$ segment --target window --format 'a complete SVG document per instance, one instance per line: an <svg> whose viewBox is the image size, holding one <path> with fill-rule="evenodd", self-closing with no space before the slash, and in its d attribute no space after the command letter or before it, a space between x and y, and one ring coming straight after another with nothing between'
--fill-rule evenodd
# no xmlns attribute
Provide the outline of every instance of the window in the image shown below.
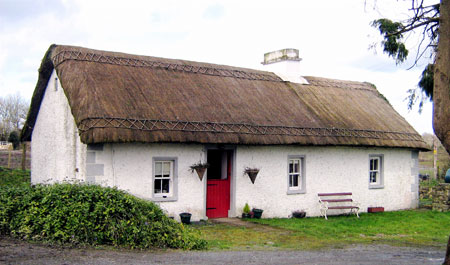
<svg viewBox="0 0 450 265"><path fill-rule="evenodd" d="M154 200L159 201L168 201L177 199L177 158L153 158L153 187L152 196Z"/></svg>
<svg viewBox="0 0 450 265"><path fill-rule="evenodd" d="M384 181L383 178L383 156L381 155L370 155L369 158L369 187L372 188L383 188Z"/></svg>
<svg viewBox="0 0 450 265"><path fill-rule="evenodd" d="M305 171L304 160L305 160L304 156L289 156L288 159L288 192L286 193L290 194L305 193Z"/></svg>

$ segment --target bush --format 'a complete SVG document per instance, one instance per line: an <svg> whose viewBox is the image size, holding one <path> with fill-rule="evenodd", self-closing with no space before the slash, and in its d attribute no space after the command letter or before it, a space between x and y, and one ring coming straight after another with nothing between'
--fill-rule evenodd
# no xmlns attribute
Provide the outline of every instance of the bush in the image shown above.
<svg viewBox="0 0 450 265"><path fill-rule="evenodd" d="M18 237L25 239L40 240L61 243L99 245L103 244L136 248L148 248L152 247L165 248L198 249L206 249L206 242L188 228L167 217L159 207L153 203L139 199L115 188L107 188L94 185L70 184L53 184L55 185L19 186L21 187L6 186L0 188L0 234Z"/></svg>
<svg viewBox="0 0 450 265"><path fill-rule="evenodd" d="M20 140L19 133L17 131L13 131L9 134L8 141L11 142L13 145L13 149L16 150L17 150L20 144Z"/></svg>

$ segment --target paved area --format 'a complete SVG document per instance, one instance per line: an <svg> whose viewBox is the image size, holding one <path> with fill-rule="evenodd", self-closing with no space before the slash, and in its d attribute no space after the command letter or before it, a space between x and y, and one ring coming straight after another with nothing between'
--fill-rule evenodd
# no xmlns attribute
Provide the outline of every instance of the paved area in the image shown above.
<svg viewBox="0 0 450 265"><path fill-rule="evenodd" d="M219 252L207 251L143 251L121 250L106 250L87 248L76 249L56 247L51 247L39 244L31 244L21 241L3 237L0 241L0 264L97 264L101 265L106 264L221 264L340 264L421 264L442 264L445 253L444 249L395 247L383 245L358 245L343 249L333 249L314 251L223 251Z"/></svg>

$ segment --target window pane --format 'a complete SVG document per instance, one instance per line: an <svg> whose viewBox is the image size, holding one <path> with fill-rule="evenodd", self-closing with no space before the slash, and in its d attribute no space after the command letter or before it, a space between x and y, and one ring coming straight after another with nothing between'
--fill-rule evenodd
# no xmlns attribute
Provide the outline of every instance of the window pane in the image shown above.
<svg viewBox="0 0 450 265"><path fill-rule="evenodd" d="M162 173L162 162L155 162L155 175L161 175Z"/></svg>
<svg viewBox="0 0 450 265"><path fill-rule="evenodd" d="M378 174L377 172L370 172L370 181L371 183L375 183L377 182Z"/></svg>
<svg viewBox="0 0 450 265"><path fill-rule="evenodd" d="M293 160L290 160L289 163L289 173L293 173L294 172L293 169Z"/></svg>
<svg viewBox="0 0 450 265"><path fill-rule="evenodd" d="M163 174L165 175L169 175L170 173L170 162L164 162L163 165Z"/></svg>
<svg viewBox="0 0 450 265"><path fill-rule="evenodd" d="M155 179L154 188L154 192L155 194L160 193L161 193L161 179Z"/></svg>
<svg viewBox="0 0 450 265"><path fill-rule="evenodd" d="M294 163L294 172L297 173L299 172L299 160L295 160Z"/></svg>
<svg viewBox="0 0 450 265"><path fill-rule="evenodd" d="M298 175L294 175L293 178L293 185L294 187L298 187L298 180L299 176Z"/></svg>
<svg viewBox="0 0 450 265"><path fill-rule="evenodd" d="M162 193L167 193L171 192L169 190L169 179L163 179L162 182Z"/></svg>
<svg viewBox="0 0 450 265"><path fill-rule="evenodd" d="M378 162L379 160L378 159L374 159L374 163L373 170L378 170L379 166L378 168Z"/></svg>
<svg viewBox="0 0 450 265"><path fill-rule="evenodd" d="M291 175L289 175L289 187L292 187L293 183L293 176Z"/></svg>

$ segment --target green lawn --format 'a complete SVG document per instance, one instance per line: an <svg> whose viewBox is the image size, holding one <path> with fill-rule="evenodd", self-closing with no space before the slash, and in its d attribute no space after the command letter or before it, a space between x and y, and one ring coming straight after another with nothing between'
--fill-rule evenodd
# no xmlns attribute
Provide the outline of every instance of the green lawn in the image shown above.
<svg viewBox="0 0 450 265"><path fill-rule="evenodd" d="M3 186L13 186L30 185L30 172L29 170L21 171L23 170L14 169L10 169L2 167L0 167L0 187Z"/></svg>
<svg viewBox="0 0 450 265"><path fill-rule="evenodd" d="M387 244L399 246L428 246L445 247L450 233L450 212L442 213L425 210L409 210L403 211L378 213L374 214L361 214L360 220L353 216L346 216L330 217L328 221L321 218L287 219L253 219L249 221L264 225L253 227L237 227L222 225L206 225L196 227L202 232L203 238L207 239L213 249L313 249L327 247L344 247L351 244Z"/></svg>

